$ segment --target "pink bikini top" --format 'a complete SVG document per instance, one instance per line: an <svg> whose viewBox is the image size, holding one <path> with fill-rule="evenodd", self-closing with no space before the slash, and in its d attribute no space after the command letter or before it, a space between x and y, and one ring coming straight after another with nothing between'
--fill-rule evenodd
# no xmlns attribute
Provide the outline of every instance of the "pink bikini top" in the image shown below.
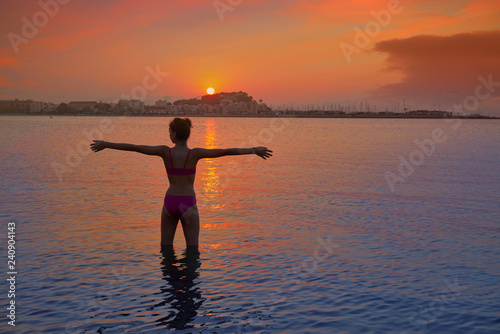
<svg viewBox="0 0 500 334"><path fill-rule="evenodd" d="M192 169L185 168L185 166L189 157L191 149L190 148L184 164L183 168L171 168L167 167L166 170L168 175L194 175L196 172L196 168L190 168ZM173 163L171 155L171 148L169 148L169 152L171 164L173 167Z"/></svg>

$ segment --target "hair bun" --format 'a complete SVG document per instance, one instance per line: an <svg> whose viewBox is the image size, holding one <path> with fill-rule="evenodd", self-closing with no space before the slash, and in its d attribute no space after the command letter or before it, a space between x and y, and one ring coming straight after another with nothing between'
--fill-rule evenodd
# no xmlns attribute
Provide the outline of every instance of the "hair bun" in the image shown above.
<svg viewBox="0 0 500 334"><path fill-rule="evenodd" d="M189 118L185 118L185 120L190 128L192 127L192 123L190 119Z"/></svg>

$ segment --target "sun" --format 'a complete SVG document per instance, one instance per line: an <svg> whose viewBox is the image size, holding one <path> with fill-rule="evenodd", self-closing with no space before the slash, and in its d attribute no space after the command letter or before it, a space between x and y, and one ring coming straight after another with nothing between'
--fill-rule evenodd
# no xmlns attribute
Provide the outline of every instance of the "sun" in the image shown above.
<svg viewBox="0 0 500 334"><path fill-rule="evenodd" d="M208 88L206 92L208 93L206 94L213 95L215 92L214 88L210 87L211 88Z"/></svg>

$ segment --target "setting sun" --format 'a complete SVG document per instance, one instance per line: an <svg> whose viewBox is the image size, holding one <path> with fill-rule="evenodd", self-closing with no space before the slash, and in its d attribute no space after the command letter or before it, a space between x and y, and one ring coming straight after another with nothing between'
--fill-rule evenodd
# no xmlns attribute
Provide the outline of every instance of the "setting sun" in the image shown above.
<svg viewBox="0 0 500 334"><path fill-rule="evenodd" d="M214 88L211 87L207 89L207 94L212 95L216 92L215 91Z"/></svg>

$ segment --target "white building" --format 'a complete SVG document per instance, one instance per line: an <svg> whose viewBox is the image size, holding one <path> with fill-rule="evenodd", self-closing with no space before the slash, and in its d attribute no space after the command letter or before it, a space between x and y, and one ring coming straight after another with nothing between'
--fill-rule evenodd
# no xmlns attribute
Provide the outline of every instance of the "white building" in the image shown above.
<svg viewBox="0 0 500 334"><path fill-rule="evenodd" d="M31 101L31 99L28 103L28 109L30 113L39 113L43 110L44 104L43 102L39 101Z"/></svg>
<svg viewBox="0 0 500 334"><path fill-rule="evenodd" d="M135 99L131 99L133 100L119 100L118 105L120 107L125 107L134 111L139 112L144 112L144 102L140 101L142 100Z"/></svg>
<svg viewBox="0 0 500 334"><path fill-rule="evenodd" d="M167 107L169 102L166 100L159 100L155 102L155 106L158 107Z"/></svg>

